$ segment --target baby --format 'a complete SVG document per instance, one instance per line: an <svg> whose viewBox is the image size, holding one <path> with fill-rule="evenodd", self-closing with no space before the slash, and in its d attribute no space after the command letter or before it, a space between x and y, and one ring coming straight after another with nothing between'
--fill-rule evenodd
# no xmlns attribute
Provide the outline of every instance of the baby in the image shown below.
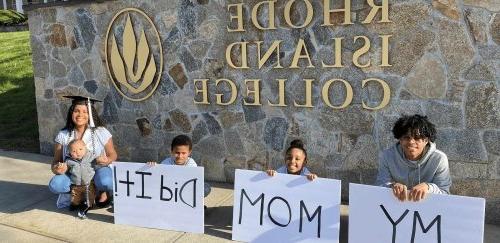
<svg viewBox="0 0 500 243"><path fill-rule="evenodd" d="M86 218L86 214L89 208L90 208L94 205L95 191L94 185L92 180L95 173L95 171L92 165L92 158L88 155L85 143L81 140L73 140L68 145L70 156L65 161L68 167L68 170L71 181L71 203L70 210L79 209L78 216L81 218Z"/></svg>

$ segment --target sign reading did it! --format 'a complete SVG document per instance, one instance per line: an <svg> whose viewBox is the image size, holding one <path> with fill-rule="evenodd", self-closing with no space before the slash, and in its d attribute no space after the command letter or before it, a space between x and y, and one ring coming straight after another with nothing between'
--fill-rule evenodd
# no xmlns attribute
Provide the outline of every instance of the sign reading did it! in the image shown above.
<svg viewBox="0 0 500 243"><path fill-rule="evenodd" d="M123 224L143 227L163 229L197 233L204 233L204 203L203 199L204 195L204 171L203 167L168 166L164 165L148 166L143 163L113 162L114 189L114 218L116 224Z"/></svg>

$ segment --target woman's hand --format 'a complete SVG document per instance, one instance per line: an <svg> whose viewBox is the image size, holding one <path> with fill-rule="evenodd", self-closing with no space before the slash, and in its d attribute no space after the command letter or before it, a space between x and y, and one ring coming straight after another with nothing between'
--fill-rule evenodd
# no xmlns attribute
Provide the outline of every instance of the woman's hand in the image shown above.
<svg viewBox="0 0 500 243"><path fill-rule="evenodd" d="M54 174L59 175L66 173L67 169L67 164L65 163L58 162L53 164L51 169Z"/></svg>
<svg viewBox="0 0 500 243"><path fill-rule="evenodd" d="M155 166L157 163L158 162L152 161L148 161L146 164L149 166Z"/></svg>
<svg viewBox="0 0 500 243"><path fill-rule="evenodd" d="M409 200L412 200L416 202L421 200L424 199L429 190L429 185L426 183L421 183L413 187L409 194Z"/></svg>
<svg viewBox="0 0 500 243"><path fill-rule="evenodd" d="M392 188L394 196L400 201L404 201L406 200L408 189L407 191L407 186L400 183L394 183L393 185L392 183Z"/></svg>
<svg viewBox="0 0 500 243"><path fill-rule="evenodd" d="M306 175L307 179L311 181L312 181L317 178L317 175L313 173L309 173L311 174Z"/></svg>
<svg viewBox="0 0 500 243"><path fill-rule="evenodd" d="M100 155L100 156L96 158L96 163L99 165L106 166L110 164L111 164L112 161L105 155Z"/></svg>
<svg viewBox="0 0 500 243"><path fill-rule="evenodd" d="M270 176L275 176L277 172L274 170L270 169L265 172Z"/></svg>
<svg viewBox="0 0 500 243"><path fill-rule="evenodd" d="M110 138L104 147L104 153L100 155L100 156L96 158L96 162L98 165L107 166L117 159L117 154L113 144L112 138Z"/></svg>

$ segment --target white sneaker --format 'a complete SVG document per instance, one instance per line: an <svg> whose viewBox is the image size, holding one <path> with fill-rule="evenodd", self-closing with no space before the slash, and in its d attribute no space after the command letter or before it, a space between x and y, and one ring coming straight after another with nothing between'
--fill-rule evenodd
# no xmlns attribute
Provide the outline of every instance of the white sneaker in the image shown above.
<svg viewBox="0 0 500 243"><path fill-rule="evenodd" d="M59 194L56 204L57 208L62 208L69 207L71 203L71 194L67 193L62 193L64 194Z"/></svg>

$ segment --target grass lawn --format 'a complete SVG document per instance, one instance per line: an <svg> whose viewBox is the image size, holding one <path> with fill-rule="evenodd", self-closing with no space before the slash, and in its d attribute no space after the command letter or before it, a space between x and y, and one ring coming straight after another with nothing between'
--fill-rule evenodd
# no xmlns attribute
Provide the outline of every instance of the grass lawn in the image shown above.
<svg viewBox="0 0 500 243"><path fill-rule="evenodd" d="M33 72L31 50L28 31L22 32L12 32L0 33L0 149L33 152L39 152L37 114L35 98L35 92Z"/></svg>

